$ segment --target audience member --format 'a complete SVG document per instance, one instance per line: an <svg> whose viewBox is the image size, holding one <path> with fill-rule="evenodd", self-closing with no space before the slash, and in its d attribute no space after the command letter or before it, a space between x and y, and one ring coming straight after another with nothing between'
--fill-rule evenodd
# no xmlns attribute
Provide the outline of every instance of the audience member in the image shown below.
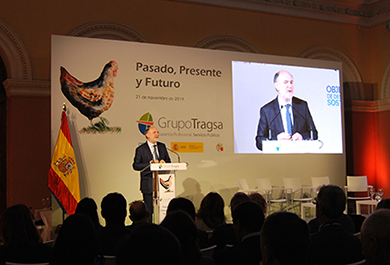
<svg viewBox="0 0 390 265"><path fill-rule="evenodd" d="M24 205L20 204L9 207L5 212L3 218L2 235L3 233L4 244L0 246L0 264L5 264L5 262L26 263L41 263L50 261L52 253L52 248L42 243L42 240L37 229L34 224L33 217L29 209Z"/></svg>
<svg viewBox="0 0 390 265"><path fill-rule="evenodd" d="M227 223L216 226L209 241L209 245L216 245L218 250L225 248L228 244L229 245L231 246L236 244L237 240L235 234L232 223ZM239 203L251 201L251 200L248 195L242 192L238 192L234 194L234 195L231 199L229 206L232 214L233 210Z"/></svg>
<svg viewBox="0 0 390 265"><path fill-rule="evenodd" d="M96 237L96 233L92 222L88 216L83 214L73 214L65 219L54 245L53 259L50 265L98 265L104 263L104 259L100 251L100 248Z"/></svg>
<svg viewBox="0 0 390 265"><path fill-rule="evenodd" d="M226 248L220 251L217 251L214 256L217 264L225 265L234 264L258 265L261 260L260 235L260 231L264 221L264 216L263 209L257 203L250 201L246 202L243 202L234 207L232 215L233 219L233 228L238 242L235 246Z"/></svg>
<svg viewBox="0 0 390 265"><path fill-rule="evenodd" d="M188 199L181 197L177 197L179 198L173 198L169 203L167 209L167 213L168 213L179 210L185 211L194 221L196 216L195 207L193 203Z"/></svg>
<svg viewBox="0 0 390 265"><path fill-rule="evenodd" d="M261 207L265 216L267 215L267 203L263 196L259 193L257 192L253 192L249 194L249 198L253 201L259 204Z"/></svg>
<svg viewBox="0 0 390 265"><path fill-rule="evenodd" d="M155 224L146 223L141 225L131 234L127 236L125 241L119 244L116 256L116 265L155 265L157 264L162 265L184 265L182 255L181 247L177 238L170 232L166 229Z"/></svg>
<svg viewBox="0 0 390 265"><path fill-rule="evenodd" d="M343 213L338 220L343 228L350 233L353 234L355 233L355 226L353 218L349 215L347 215ZM310 229L310 232L313 233L318 232L319 230L320 225L318 220L317 218L313 218L315 219L310 220L308 224Z"/></svg>
<svg viewBox="0 0 390 265"><path fill-rule="evenodd" d="M206 257L202 256L197 242L198 230L194 222L190 216L184 211L179 210L168 213L160 225L167 229L175 235L181 244L184 264L189 265L194 265L215 264L213 259L210 257Z"/></svg>
<svg viewBox="0 0 390 265"><path fill-rule="evenodd" d="M197 213L195 221L197 228L207 231L212 231L217 225L224 224L226 219L224 213L224 202L222 197L218 193L214 192L210 192L205 196L201 202L200 208Z"/></svg>
<svg viewBox="0 0 390 265"><path fill-rule="evenodd" d="M377 205L376 210L383 209L383 208L388 209L390 209L390 199L382 199Z"/></svg>
<svg viewBox="0 0 390 265"><path fill-rule="evenodd" d="M81 213L87 215L91 220L94 225L96 231L102 228L103 226L100 224L98 215L97 210L97 205L95 201L91 198L86 197L81 200L80 201L77 206L75 213Z"/></svg>
<svg viewBox="0 0 390 265"><path fill-rule="evenodd" d="M188 199L181 197L177 197L179 198L173 198L169 203L167 209L167 214L168 214L175 211L181 210L185 212L190 216L193 221L195 221L195 216L196 216L194 204ZM205 248L209 246L208 241L208 235L206 231L201 229L197 228L198 234L198 242L200 249Z"/></svg>
<svg viewBox="0 0 390 265"><path fill-rule="evenodd" d="M267 217L263 225L260 235L262 262L263 265L305 265L308 257L310 242L310 237L309 228L305 221L304 221L295 214L287 212L276 212Z"/></svg>
<svg viewBox="0 0 390 265"><path fill-rule="evenodd" d="M131 233L131 230L125 226L125 219L127 215L127 204L126 200L123 195L115 192L106 195L103 199L101 203L101 213L106 222L106 226L98 231L97 230L97 235L98 241L102 249L103 255L115 255L116 249L118 242L122 240L126 235Z"/></svg>
<svg viewBox="0 0 390 265"><path fill-rule="evenodd" d="M130 203L129 209L130 215L129 217L132 222L132 225L128 227L132 230L137 226L143 223L147 223L150 215L150 212L148 211L146 206L144 202L139 200L137 200Z"/></svg>
<svg viewBox="0 0 390 265"><path fill-rule="evenodd" d="M360 235L362 244L363 252L365 256L366 262L367 265L389 265L390 263L390 209L381 209L376 211L366 218L363 224Z"/></svg>
<svg viewBox="0 0 390 265"><path fill-rule="evenodd" d="M364 259L361 244L359 239L344 229L340 224L339 219L345 209L346 199L344 192L340 187L332 185L328 185L321 187L316 199L316 215L320 225L319 232L311 234L311 243L309 259L309 264L331 264L335 265L340 264L347 264L356 262Z"/></svg>

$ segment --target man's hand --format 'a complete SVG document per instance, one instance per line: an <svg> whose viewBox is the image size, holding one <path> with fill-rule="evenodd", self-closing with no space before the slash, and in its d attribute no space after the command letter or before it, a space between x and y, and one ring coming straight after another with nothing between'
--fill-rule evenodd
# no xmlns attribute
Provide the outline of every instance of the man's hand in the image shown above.
<svg viewBox="0 0 390 265"><path fill-rule="evenodd" d="M163 160L160 160L160 163L167 163Z"/></svg>
<svg viewBox="0 0 390 265"><path fill-rule="evenodd" d="M157 160L151 160L150 163L159 163L159 161Z"/></svg>
<svg viewBox="0 0 390 265"><path fill-rule="evenodd" d="M302 135L300 133L296 132L292 137L292 140L295 141L302 141L303 139Z"/></svg>
<svg viewBox="0 0 390 265"><path fill-rule="evenodd" d="M277 135L277 140L281 141L282 140L290 140L292 139L290 134L286 133L287 132L283 132Z"/></svg>

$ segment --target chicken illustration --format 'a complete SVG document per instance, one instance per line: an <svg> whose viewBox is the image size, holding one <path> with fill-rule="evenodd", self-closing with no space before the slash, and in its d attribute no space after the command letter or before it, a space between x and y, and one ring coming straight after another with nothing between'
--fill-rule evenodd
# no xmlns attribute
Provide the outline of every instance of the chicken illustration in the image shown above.
<svg viewBox="0 0 390 265"><path fill-rule="evenodd" d="M60 80L62 92L72 105L77 108L80 112L90 120L92 127L94 127L92 119L100 116L103 112L108 110L112 105L114 98L114 79L117 75L118 65L115 61L111 61L105 65L103 70L100 75L96 80L86 83L80 81L74 77L63 67L60 68L61 73Z"/></svg>
<svg viewBox="0 0 390 265"><path fill-rule="evenodd" d="M160 183L164 188L168 190L172 185L172 180L171 176L172 178L171 174L165 182L164 180L160 178Z"/></svg>

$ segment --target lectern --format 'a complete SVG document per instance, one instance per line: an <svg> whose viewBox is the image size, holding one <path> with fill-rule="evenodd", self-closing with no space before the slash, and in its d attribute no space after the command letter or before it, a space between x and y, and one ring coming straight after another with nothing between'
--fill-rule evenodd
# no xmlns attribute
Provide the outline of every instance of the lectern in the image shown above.
<svg viewBox="0 0 390 265"><path fill-rule="evenodd" d="M166 215L166 211L169 203L176 195L175 178L175 172L178 170L187 170L187 163L156 163L150 165L150 168L153 173L153 189L154 213L154 221L159 224L164 219Z"/></svg>

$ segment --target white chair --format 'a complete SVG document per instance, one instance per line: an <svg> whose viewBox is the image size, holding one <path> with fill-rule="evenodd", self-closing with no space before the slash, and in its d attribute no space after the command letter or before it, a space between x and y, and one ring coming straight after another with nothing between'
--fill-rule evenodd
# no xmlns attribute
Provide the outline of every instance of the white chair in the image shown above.
<svg viewBox="0 0 390 265"><path fill-rule="evenodd" d="M294 203L297 202L299 203L298 207L302 203L308 203L312 202L313 199L312 194L313 187L303 187L301 183L301 181L299 177L294 177L296 178L283 178L284 186L285 188L289 188L293 191L289 194L289 198L291 202L292 209L294 209ZM305 190L307 190L306 194ZM300 206L299 209L301 208Z"/></svg>
<svg viewBox="0 0 390 265"><path fill-rule="evenodd" d="M257 190L255 189L250 189L245 179L237 179L237 180L239 187L239 192L242 192L248 194L253 192L257 192Z"/></svg>
<svg viewBox="0 0 390 265"><path fill-rule="evenodd" d="M276 203L280 203L280 210L283 210L283 203L287 204L286 205L286 209L288 208L288 204L287 193L291 193L291 189L273 187L270 182L269 178L257 178L256 181L259 194L260 193L265 195L265 197L268 207L268 214L272 213L271 212L271 204Z"/></svg>
<svg viewBox="0 0 390 265"><path fill-rule="evenodd" d="M325 177L311 177L312 185L313 188L314 186L317 190L317 192L319 188L324 185L328 185L330 184L330 180L328 176L323 176Z"/></svg>
<svg viewBox="0 0 390 265"><path fill-rule="evenodd" d="M347 197L347 210L349 213L348 205L348 201L350 200L354 200L352 201L356 202L356 200L368 200L370 199L369 188L372 188L372 186L368 184L367 180L367 176L347 176L347 186L345 186L346 193ZM354 194L354 196L349 196L352 191ZM361 195L362 196L357 196L357 195Z"/></svg>

